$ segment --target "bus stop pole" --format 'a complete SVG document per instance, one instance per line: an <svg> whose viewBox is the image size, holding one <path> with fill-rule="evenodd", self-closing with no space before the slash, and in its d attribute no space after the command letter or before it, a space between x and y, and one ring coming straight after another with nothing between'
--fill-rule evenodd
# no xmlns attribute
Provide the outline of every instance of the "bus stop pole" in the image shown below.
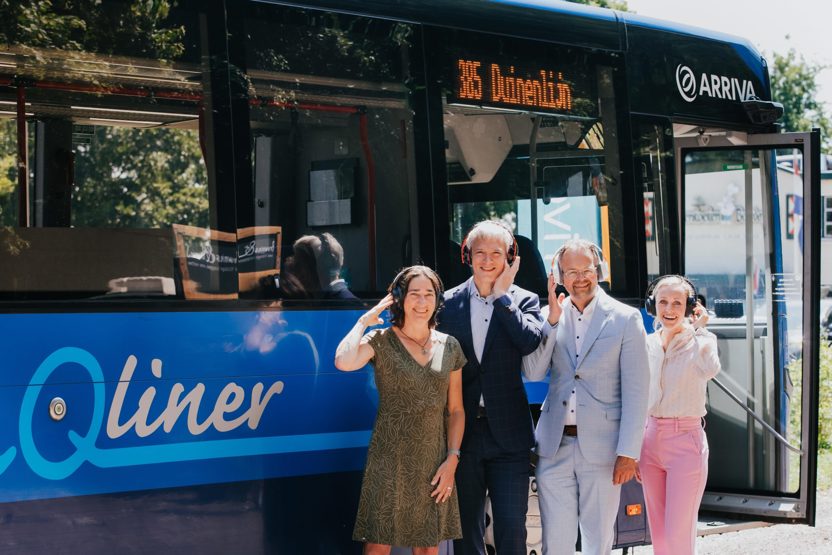
<svg viewBox="0 0 832 555"><path fill-rule="evenodd" d="M754 319L755 315L753 283L752 278L754 266L753 205L753 159L750 151L745 153L745 196L744 200L745 210L745 263L746 268L745 283L746 325L746 339L748 367L748 390L746 403L751 412L746 416L748 460L748 487L753 488L756 481L756 444L755 439L756 425L751 413L756 413L755 400L756 393L755 389L756 385L755 342L755 332Z"/></svg>
<svg viewBox="0 0 832 555"><path fill-rule="evenodd" d="M30 227L30 222L29 198L28 181L28 134L25 109L25 101L26 93L24 84L18 84L17 89L17 141L18 149L17 154L18 184L18 223L19 227Z"/></svg>

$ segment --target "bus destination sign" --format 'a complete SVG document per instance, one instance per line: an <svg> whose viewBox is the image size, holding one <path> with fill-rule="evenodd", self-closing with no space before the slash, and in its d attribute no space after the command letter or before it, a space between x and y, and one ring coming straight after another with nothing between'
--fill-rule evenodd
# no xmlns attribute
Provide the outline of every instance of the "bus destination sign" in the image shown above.
<svg viewBox="0 0 832 555"><path fill-rule="evenodd" d="M468 59L458 58L455 65L454 94L458 102L547 112L572 113L574 104L573 84L564 72L548 67L526 68L477 59Z"/></svg>

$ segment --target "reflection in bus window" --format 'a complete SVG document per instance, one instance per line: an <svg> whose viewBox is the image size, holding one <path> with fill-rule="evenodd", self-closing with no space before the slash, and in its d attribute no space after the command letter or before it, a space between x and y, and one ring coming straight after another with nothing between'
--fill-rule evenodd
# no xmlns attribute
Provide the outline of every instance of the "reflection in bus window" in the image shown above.
<svg viewBox="0 0 832 555"><path fill-rule="evenodd" d="M74 5L40 14L54 24L50 32L31 36L27 27L4 21L2 34L8 42L0 69L0 117L15 118L23 108L28 129L23 134L13 118L0 121L0 218L4 226L0 240L0 297L7 299L103 299L123 297L174 297L183 295L172 225L184 225L205 228L216 224L215 185L202 156L211 132L199 123L205 106L202 81L209 70L192 10L164 5L138 13L126 2L112 2L100 10L89 11ZM28 151L28 171L22 179L9 167L19 148ZM210 271L203 292L219 287L218 273ZM27 191L28 201L18 208L21 191ZM233 263L229 279L235 280Z"/></svg>
<svg viewBox="0 0 832 555"><path fill-rule="evenodd" d="M247 77L251 84L250 116L254 201L254 226L279 226L282 231L282 261L280 271L259 283L259 289L242 292L249 297L354 301L357 295L377 295L403 265L410 264L415 221L412 216L410 199L415 187L411 109L408 104L409 53L412 30L408 25L342 15L263 6L245 19Z"/></svg>
<svg viewBox="0 0 832 555"><path fill-rule="evenodd" d="M444 127L451 213L451 262L446 280L452 285L467 277L467 270L456 261L459 245L472 225L483 219L502 219L516 231L522 262L517 284L545 296L548 267L554 253L567 238L582 237L601 245L611 265L613 287L625 288L622 210L612 68L565 49L514 42L508 39L470 40L461 33L450 33L442 41L448 45L445 65Z"/></svg>
<svg viewBox="0 0 832 555"><path fill-rule="evenodd" d="M673 162L671 138L672 130L668 124L650 121L642 123L636 127L638 140L635 146L636 178L641 184L643 195L645 254L647 269L647 279L651 281L662 275L672 273L670 267L671 255L670 251L671 231L670 215L674 208L672 196L674 180Z"/></svg>

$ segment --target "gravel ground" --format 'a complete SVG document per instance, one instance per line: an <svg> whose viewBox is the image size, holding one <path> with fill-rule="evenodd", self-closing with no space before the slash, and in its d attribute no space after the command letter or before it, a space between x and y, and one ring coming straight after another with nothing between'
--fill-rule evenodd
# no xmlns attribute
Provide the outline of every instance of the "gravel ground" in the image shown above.
<svg viewBox="0 0 832 555"><path fill-rule="evenodd" d="M698 555L789 555L793 554L808 555L832 555L832 490L817 493L816 528L803 525L775 525L767 527L702 537L697 540ZM628 552L637 555L652 555L653 551L651 545L632 549Z"/></svg>

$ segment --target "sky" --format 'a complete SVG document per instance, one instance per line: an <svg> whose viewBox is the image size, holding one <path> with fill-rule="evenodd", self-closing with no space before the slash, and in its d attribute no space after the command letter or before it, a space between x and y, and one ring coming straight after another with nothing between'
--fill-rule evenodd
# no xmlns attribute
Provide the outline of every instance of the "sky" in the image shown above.
<svg viewBox="0 0 832 555"><path fill-rule="evenodd" d="M644 16L683 23L746 38L760 50L771 64L772 52L784 54L791 48L803 55L806 61L813 64L830 66L817 74L818 99L826 104L826 114L832 114L832 0L795 0L786 4L765 0L626 0L629 10Z"/></svg>

